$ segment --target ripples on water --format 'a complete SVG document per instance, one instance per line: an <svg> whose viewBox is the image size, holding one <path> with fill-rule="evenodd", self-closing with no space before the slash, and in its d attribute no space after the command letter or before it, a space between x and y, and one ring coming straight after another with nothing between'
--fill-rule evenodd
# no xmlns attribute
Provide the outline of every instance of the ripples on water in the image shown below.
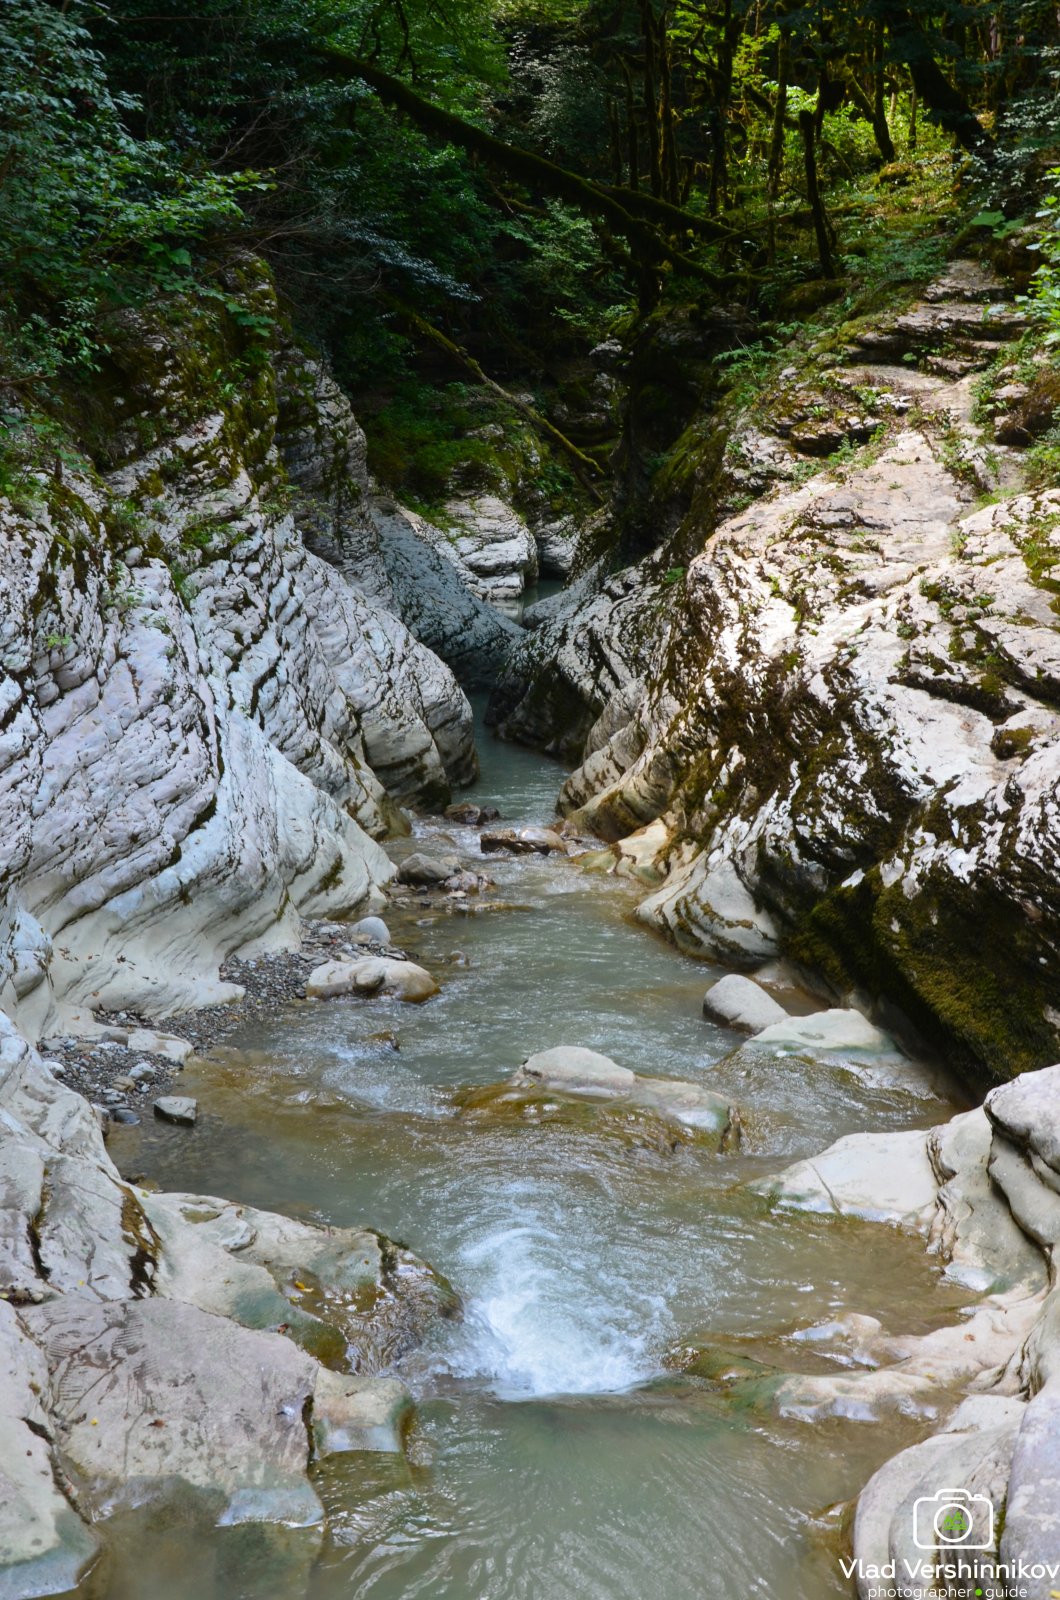
<svg viewBox="0 0 1060 1600"><path fill-rule="evenodd" d="M248 1030L225 1065L189 1069L183 1082L202 1102L195 1133L147 1124L114 1140L125 1170L146 1171L165 1187L216 1193L342 1224L367 1223L403 1240L443 1271L463 1295L466 1316L409 1359L402 1372L420 1401L410 1464L372 1456L329 1462L318 1482L331 1514L328 1543L312 1584L316 1600L709 1600L748 1595L804 1600L845 1593L819 1512L853 1493L877 1463L917 1434L911 1423L805 1428L746 1412L663 1369L667 1349L698 1336L759 1339L764 1359L783 1359L786 1332L850 1308L888 1318L899 1302L904 1328L947 1311L922 1246L883 1229L770 1215L736 1183L813 1150L851 1129L926 1126L949 1108L902 1084L867 1082L864 1072L770 1056L729 1055L737 1040L702 1020L700 1006L709 971L630 923L631 890L562 863L489 860L500 898L531 909L461 919L418 905L389 919L396 936L444 981L444 995L422 1007L356 1002L299 1007L266 1029ZM748 1129L743 1151L730 1155L631 1148L603 1131L454 1117L453 1090L505 1078L530 1052L563 1043L591 1046L642 1072L709 1082L742 1106ZM200 1541L184 1576L158 1565L166 1540L123 1535L142 1588L119 1570L107 1600L152 1594L153 1600L260 1600L301 1592L302 1568L250 1558L249 1531ZM549 817L560 774L540 757L485 741L480 792L515 822ZM456 829L451 836L469 858L477 851L477 835ZM392 1028L401 1051L370 1036Z"/></svg>

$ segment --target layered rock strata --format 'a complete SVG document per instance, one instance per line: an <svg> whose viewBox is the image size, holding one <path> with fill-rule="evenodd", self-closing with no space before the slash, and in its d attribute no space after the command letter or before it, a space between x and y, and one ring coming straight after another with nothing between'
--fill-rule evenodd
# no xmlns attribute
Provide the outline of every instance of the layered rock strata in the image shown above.
<svg viewBox="0 0 1060 1600"><path fill-rule="evenodd" d="M939 1430L886 1463L861 1493L854 1530L854 1553L862 1564L859 1593L869 1594L871 1569L889 1561L946 1560L946 1550L917 1545L916 1502L944 1488L987 1497L994 1509L997 1538L962 1553L982 1562L1022 1563L1029 1569L1060 1561L1054 1538L1060 1510L1056 1455L1060 1337L1056 1277L1060 1228L1060 1066L1052 1066L995 1088L982 1106L934 1129L882 1136L856 1135L758 1185L773 1206L887 1222L922 1233L950 1277L982 1295L959 1322L921 1337L887 1333L874 1318L860 1317L801 1331L817 1353L831 1352L855 1369L832 1376L756 1375L769 1403L809 1420L830 1414L871 1417L890 1407L936 1420ZM1057 1583L1045 1570L1024 1580L1029 1600L1047 1600Z"/></svg>
<svg viewBox="0 0 1060 1600"><path fill-rule="evenodd" d="M0 1001L31 1035L89 1031L94 1009L131 1009L155 1016L234 997L217 972L225 956L291 946L302 917L378 910L392 869L376 840L403 823L401 805L441 808L476 772L471 709L451 669L401 620L403 610L440 646L454 640L454 660L495 668L512 628L474 598L398 507L377 524L368 516L362 437L339 390L294 346L245 332L248 312L277 315L271 285L251 263L230 285L243 319L210 305L114 319L109 369L83 452L28 470L18 493L0 503L4 554L0 577ZM370 530L360 581L310 549L310 545L351 522ZM436 595L423 572L446 579Z"/></svg>
<svg viewBox="0 0 1060 1600"><path fill-rule="evenodd" d="M900 1017L945 1047L974 1080L1003 1077L1054 1058L1060 1029L1052 978L1060 955L1060 844L1055 797L1060 770L1060 666L1052 570L1060 557L1060 495L1019 492L1015 452L989 443L974 417L976 375L1023 326L999 283L972 263L955 263L921 303L819 359L820 406L811 405L809 378L761 397L726 453L731 488L770 416L773 430L764 490L712 532L660 605L661 554L579 598L573 591L512 660L496 701L502 727L531 738L576 685L575 733L598 711L562 797L563 808L606 840L635 840L650 825L650 869L664 879L639 914L688 949L747 966L783 951L829 979L835 991L888 999ZM798 419L818 409L843 426L845 455L820 471L799 447ZM559 650L559 672L529 671L530 652ZM978 930L991 928L990 961L984 965ZM953 352L945 361L928 358L932 340ZM854 449L868 417L872 442Z"/></svg>

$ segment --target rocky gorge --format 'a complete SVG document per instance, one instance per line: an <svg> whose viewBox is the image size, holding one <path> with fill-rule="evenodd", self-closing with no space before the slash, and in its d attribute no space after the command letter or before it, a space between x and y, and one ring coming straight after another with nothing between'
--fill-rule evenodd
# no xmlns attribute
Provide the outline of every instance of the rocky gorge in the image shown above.
<svg viewBox="0 0 1060 1600"><path fill-rule="evenodd" d="M231 269L229 311L185 307L115 315L108 370L75 455L55 455L1 509L3 1595L107 1594L109 1524L172 1499L207 1527L252 1530L280 1593L311 1589L345 1513L333 1490L343 1461L424 1472L416 1407L434 1403L424 1367L479 1317L520 1344L495 1307L366 1215L355 1226L299 1199L273 1174L276 1210L243 1198L255 1185L234 1150L258 1147L257 1101L273 1092L251 1033L256 982L263 1027L373 1029L363 1041L385 1112L408 1119L391 1137L327 1085L276 1090L277 1147L293 1173L309 1170L304 1137L288 1127L299 1093L342 1129L362 1122L370 1207L386 1169L372 1139L438 1156L398 1067L425 1033L459 1032L460 983L553 901L600 894L621 933L589 923L586 941L626 940L608 984L633 989L616 1042L527 997L517 1047L488 1033L438 1082L430 1136L505 1153L553 1136L602 1186L680 1175L683 1237L710 1231L713 1205L735 1207L743 1253L754 1256L754 1228L828 1228L813 1250L841 1249L844 1226L940 1279L937 1311L853 1285L833 1315L789 1316L782 1335L711 1333L713 1299L650 1337L620 1321L605 1358L591 1345L570 1393L681 1394L722 1434L748 1415L793 1429L811 1453L814 1428L895 1428L822 1533L864 1569L915 1556L913 1502L953 1486L990 1499L1000 1542L975 1556L1044 1568L1026 1592L1048 1600L1056 1513L1054 1249L1059 1238L1055 586L1060 499L1025 484L1017 416L1036 378L1014 352L1026 326L1010 283L981 260L956 258L908 302L850 327L811 323L788 363L747 403L721 402L690 422L681 456L689 493L658 544L624 565L617 505L556 537L555 524L501 499L494 484L456 485L437 523L371 479L363 435L341 388L317 355L300 348L258 262ZM471 696L505 737L567 758L571 771L535 759L534 806L457 804L480 765ZM142 1168L226 1164L209 1143L224 1118L241 1129L229 1159L234 1193L158 1186ZM205 1107L205 1128L125 1126L164 1087ZM667 985L661 965L640 992L632 968L652 949L678 991L671 1013L649 1011ZM807 1566L790 1594L841 1593L839 1565ZM547 1361L525 1392L548 1396L571 1369ZM567 570L559 593L534 599L538 565ZM514 957L486 999L499 1012L516 980ZM279 331L263 350L244 316L267 313ZM492 1252L520 1260L507 1212ZM633 1038L639 1004L657 1032Z"/></svg>

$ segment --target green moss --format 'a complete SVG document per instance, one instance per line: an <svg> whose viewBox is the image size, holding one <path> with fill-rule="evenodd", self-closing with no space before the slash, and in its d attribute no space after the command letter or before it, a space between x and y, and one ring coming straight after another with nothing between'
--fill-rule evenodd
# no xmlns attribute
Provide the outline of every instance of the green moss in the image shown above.
<svg viewBox="0 0 1060 1600"><path fill-rule="evenodd" d="M991 750L1000 759L1010 759L1027 753L1036 738L1036 730L1032 727L1018 727L1009 729L998 729L991 742Z"/></svg>
<svg viewBox="0 0 1060 1600"><path fill-rule="evenodd" d="M1048 1064L1056 1055L1056 1036L1043 1014L1053 995L1049 976L1056 954L1021 909L989 880L967 884L948 875L907 898L900 881L886 889L875 868L856 886L835 888L799 915L783 946L788 956L821 972L840 992L853 986L889 1000L974 1083L984 1086ZM990 927L992 960L985 963L977 930Z"/></svg>

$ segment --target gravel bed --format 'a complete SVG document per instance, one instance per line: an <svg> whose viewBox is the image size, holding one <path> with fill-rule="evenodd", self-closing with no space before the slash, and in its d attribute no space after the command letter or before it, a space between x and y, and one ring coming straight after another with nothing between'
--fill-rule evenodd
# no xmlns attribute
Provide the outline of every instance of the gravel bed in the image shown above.
<svg viewBox="0 0 1060 1600"><path fill-rule="evenodd" d="M41 1055L56 1077L119 1122L130 1122L148 1112L158 1095L178 1092L182 1065L157 1052L131 1049L121 1039L139 1029L172 1035L191 1044L194 1053L203 1056L246 1022L277 1014L286 1004L305 998L305 981L312 970L323 962L349 956L387 955L403 959L406 952L381 944L351 942L347 925L329 922L307 923L300 950L269 953L247 959L232 958L221 967L221 978L244 987L244 999L230 1004L185 1012L160 1021L132 1011L95 1012L96 1020L114 1037L87 1040L61 1036L48 1038L40 1046Z"/></svg>

